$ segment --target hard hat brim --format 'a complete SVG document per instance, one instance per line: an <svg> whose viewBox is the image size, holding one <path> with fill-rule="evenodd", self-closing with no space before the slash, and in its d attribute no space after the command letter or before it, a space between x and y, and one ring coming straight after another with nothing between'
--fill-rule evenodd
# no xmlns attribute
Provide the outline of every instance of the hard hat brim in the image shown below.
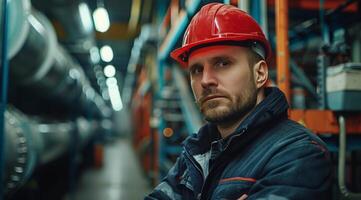
<svg viewBox="0 0 361 200"><path fill-rule="evenodd" d="M180 48L178 48L172 51L170 55L173 59L179 63L184 69L188 68L188 58L190 54L193 50L209 46L218 45L222 45L223 41L227 46L226 42L238 42L255 41L260 42L261 45L265 48L266 54L266 60L270 59L271 53L271 47L270 47L268 42L262 37L257 35L251 34L239 34L235 36L231 36L227 35L208 39L197 42L192 43Z"/></svg>

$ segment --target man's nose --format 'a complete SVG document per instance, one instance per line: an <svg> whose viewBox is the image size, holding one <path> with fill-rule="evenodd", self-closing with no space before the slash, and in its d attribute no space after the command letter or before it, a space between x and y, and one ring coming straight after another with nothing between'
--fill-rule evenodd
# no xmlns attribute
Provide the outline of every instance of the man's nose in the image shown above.
<svg viewBox="0 0 361 200"><path fill-rule="evenodd" d="M208 67L204 67L202 74L202 76L201 83L202 87L206 88L212 86L217 86L218 84L217 77L214 75L216 75L214 71L213 71Z"/></svg>

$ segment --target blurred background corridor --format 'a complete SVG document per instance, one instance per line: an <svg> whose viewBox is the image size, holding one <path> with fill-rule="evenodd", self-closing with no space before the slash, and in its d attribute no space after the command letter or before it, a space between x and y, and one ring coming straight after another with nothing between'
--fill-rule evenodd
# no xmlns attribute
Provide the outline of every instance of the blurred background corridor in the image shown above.
<svg viewBox="0 0 361 200"><path fill-rule="evenodd" d="M183 34L192 16L204 5L211 2L220 2L236 6L246 11L258 21L270 42L274 56L270 64L270 78L272 85L277 86L288 96L291 109L289 114L292 119L306 126L325 141L331 153L334 169L333 199L345 198L346 194L338 189L343 181L349 192L361 194L361 0L226 0L222 1L206 0L1 0L0 22L1 60L0 178L2 182L0 189L0 199L19 200L124 200L142 199L162 180L182 150L181 142L189 135L196 132L205 122L195 104L188 80L188 72L170 59L169 53L181 45ZM282 47L287 55L278 60L276 51ZM280 5L287 9L279 10ZM276 19L285 19L281 23Z"/></svg>

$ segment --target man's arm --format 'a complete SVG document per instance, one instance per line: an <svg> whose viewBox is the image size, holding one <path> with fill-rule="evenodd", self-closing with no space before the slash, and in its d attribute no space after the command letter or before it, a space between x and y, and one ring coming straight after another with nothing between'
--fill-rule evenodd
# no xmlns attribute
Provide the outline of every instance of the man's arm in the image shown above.
<svg viewBox="0 0 361 200"><path fill-rule="evenodd" d="M261 177L252 187L248 194L247 200L259 199L266 200L288 200L286 199L294 200L299 199L316 200L329 199L331 194L332 174L332 168L329 153L323 146L314 141L304 142L289 146L278 153L269 161L265 168Z"/></svg>

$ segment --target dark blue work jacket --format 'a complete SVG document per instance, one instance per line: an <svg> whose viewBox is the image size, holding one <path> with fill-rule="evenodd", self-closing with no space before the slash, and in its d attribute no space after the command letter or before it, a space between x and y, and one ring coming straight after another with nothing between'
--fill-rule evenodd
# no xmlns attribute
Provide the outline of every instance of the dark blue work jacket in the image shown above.
<svg viewBox="0 0 361 200"><path fill-rule="evenodd" d="M224 199L230 200L239 198L244 194L248 195L247 200L261 199L266 200L317 200L330 199L332 175L331 163L329 153L324 144L317 136L301 125L288 119L287 114L288 104L282 92L276 88L266 88L266 97L239 126L234 133L222 140L215 125L208 124L201 128L198 133L187 138L184 142L184 150L161 183L144 199L215 199L219 200Z"/></svg>

